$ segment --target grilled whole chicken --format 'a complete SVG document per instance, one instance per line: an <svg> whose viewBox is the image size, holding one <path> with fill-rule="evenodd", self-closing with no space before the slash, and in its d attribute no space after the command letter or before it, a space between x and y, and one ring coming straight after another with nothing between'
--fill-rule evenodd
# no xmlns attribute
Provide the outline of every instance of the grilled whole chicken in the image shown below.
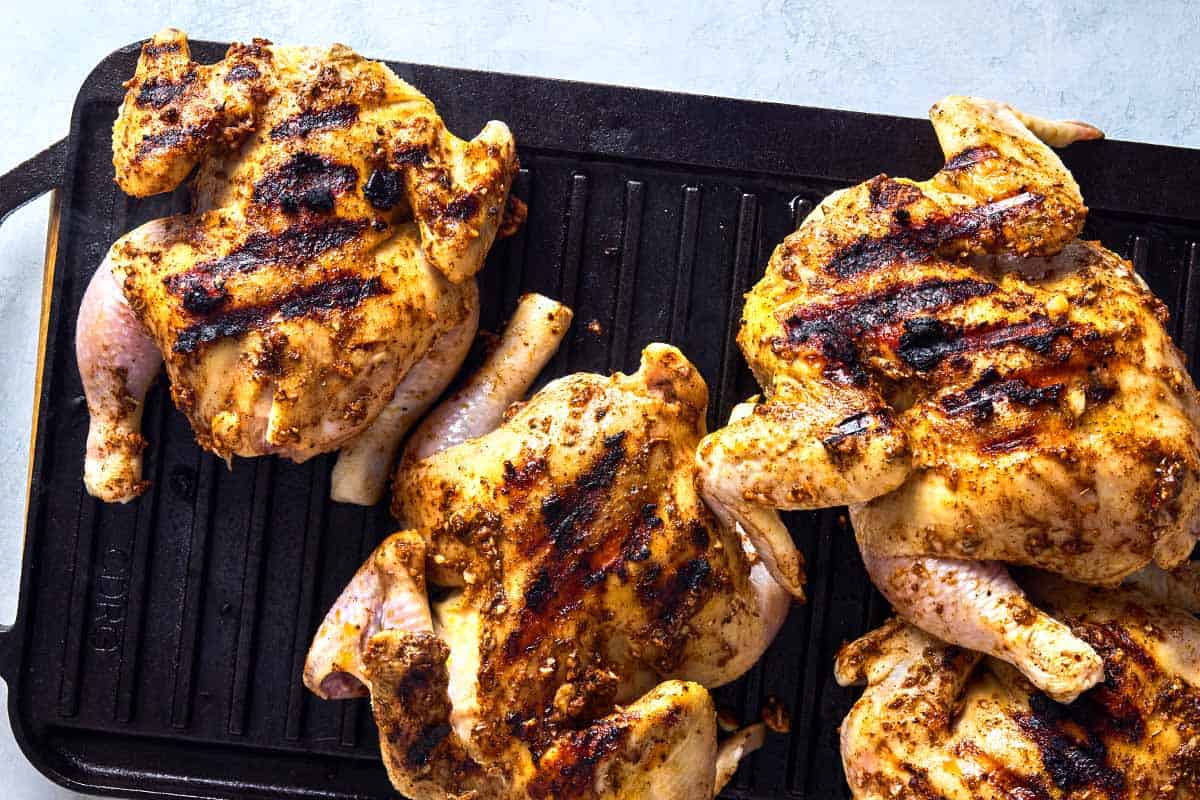
<svg viewBox="0 0 1200 800"><path fill-rule="evenodd" d="M935 105L930 114L947 162L926 182L881 176L829 196L776 250L762 279L748 295L738 340L766 396L749 414L705 439L698 452L707 497L741 519L764 507L796 509L848 504L867 568L900 615L940 638L1011 661L1045 692L1065 702L1102 679L1102 663L1094 648L1028 601L1008 576L1003 563L1033 565L1086 583L1110 585L1151 562L1170 569L1188 556L1200 524L1197 392L1165 328L1167 313L1126 261L1097 244L1077 239L1087 214L1077 184L1050 147L1101 135L1088 125L1042 121L988 100L950 96Z"/></svg>
<svg viewBox="0 0 1200 800"><path fill-rule="evenodd" d="M1103 659L1105 680L1069 705L1056 704L1005 662L947 644L896 618L842 650L836 660L836 677L841 684L864 683L868 686L841 726L843 767L855 798L862 800L905 798L959 800L1027 798L1041 800L1189 799L1200 795L1200 622L1182 609L1161 605L1134 591L1095 589L1041 574L1025 585Z"/></svg>
<svg viewBox="0 0 1200 800"><path fill-rule="evenodd" d="M107 501L128 501L142 492L140 417L144 396L164 358L175 404L188 416L201 446L223 457L277 454L299 461L353 442L353 456L334 477L335 498L370 503L381 495L388 468L405 428L443 391L468 351L477 326L478 298L474 279L501 223L516 162L513 139L503 123L491 122L469 143L449 134L430 101L380 63L365 60L340 44L326 48L278 47L262 40L232 46L223 60L210 66L192 62L185 35L169 28L145 44L112 132L117 184L131 195L145 196L173 189L191 174L194 213L154 220L115 242L85 294L77 325L77 354L91 418L84 475L89 492ZM389 418L376 430L372 424L387 408Z"/></svg>
<svg viewBox="0 0 1200 800"><path fill-rule="evenodd" d="M761 743L762 727L752 726L718 744L712 701L706 689L732 680L752 665L778 630L792 598L753 557L736 530L719 523L699 497L693 452L703 433L708 392L697 370L672 346L650 345L634 375L575 374L555 381L505 413L506 400L521 397L533 375L522 365L556 347L554 312L520 314L478 376L432 415L408 443L394 487L393 511L409 528L385 541L356 575L317 632L305 668L305 685L326 699L370 694L386 766L395 788L411 798L710 798L732 774L739 757Z"/></svg>

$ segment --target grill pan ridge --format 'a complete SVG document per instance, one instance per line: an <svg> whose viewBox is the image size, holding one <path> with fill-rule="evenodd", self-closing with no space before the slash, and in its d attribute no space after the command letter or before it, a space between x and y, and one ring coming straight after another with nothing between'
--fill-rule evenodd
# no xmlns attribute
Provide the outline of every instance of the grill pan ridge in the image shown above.
<svg viewBox="0 0 1200 800"><path fill-rule="evenodd" d="M268 458L236 461L232 470L198 448L160 379L146 405L146 473L154 487L129 506L107 506L87 496L80 481L87 415L74 356L74 319L85 284L113 240L141 222L187 209L186 190L142 200L125 197L112 181L110 131L125 81L133 72L140 43L113 52L87 78L76 101L59 189L59 228L49 292L18 618L0 633L0 669L9 686L9 712L18 742L35 766L59 782L82 791L173 798L394 798L381 765L368 705L318 701L299 684L304 652L321 616L369 550L395 528L385 504L365 509L328 502L330 455L299 465ZM734 343L743 294L761 274L772 249L829 191L880 173L924 177L941 166L931 127L918 120L393 63L392 68L431 98L452 131L471 136L489 117L507 121L518 141L522 168L513 190L530 204L529 221L517 236L496 245L480 278L484 328L496 330L524 291L541 291L574 307L576 323L542 381L573 371L632 370L642 346L655 340L675 343L699 366L711 389L709 428L757 388ZM741 767L724 798L845 798L836 730L858 691L838 688L831 675L836 647L884 619L888 608L866 579L843 509L784 515L808 562L808 602L794 607L781 633L756 669L715 693L718 703L750 722L773 697L791 714L792 733L774 736ZM1172 331L1194 370L1200 317L1200 208L1189 193L1200 177L1200 151L1107 141L1077 144L1063 153L1092 209L1085 234L1126 255L1173 312ZM191 42L197 61L220 59L225 45Z"/></svg>

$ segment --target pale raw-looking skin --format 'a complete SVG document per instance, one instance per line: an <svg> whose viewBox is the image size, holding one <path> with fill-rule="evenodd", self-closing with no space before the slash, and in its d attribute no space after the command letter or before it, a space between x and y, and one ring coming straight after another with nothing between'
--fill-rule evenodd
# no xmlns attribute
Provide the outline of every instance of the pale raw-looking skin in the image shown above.
<svg viewBox="0 0 1200 800"><path fill-rule="evenodd" d="M836 660L835 675L841 685L866 684L866 689L841 725L841 750L847 778L855 800L892 800L899 797L926 800L1011 800L1016 797L1049 800L1131 799L1186 800L1200 792L1200 623L1190 613L1135 590L1090 588L1043 573L1027 576L1029 592L1104 656L1106 680L1066 707L1052 702L1006 662L945 643L897 618L842 649Z"/></svg>
<svg viewBox="0 0 1200 800"><path fill-rule="evenodd" d="M371 695L386 766L395 788L416 800L451 798L640 798L662 800L712 797L734 772L738 759L762 744L762 725L751 726L718 744L714 706L707 690L738 677L758 659L781 625L793 598L757 560L745 536L710 513L699 496L693 452L703 433L708 390L695 368L672 346L650 345L634 375L576 374L554 381L527 401L508 407L506 401L526 392L537 341L503 341L477 374L411 437L397 475L393 511L410 527L381 544L331 609L314 640L305 669L305 685L325 698ZM559 341L561 314L542 314L551 324L541 326L540 364ZM427 585L444 586L450 593L430 606ZM530 333L538 327L513 323L512 328Z"/></svg>
<svg viewBox="0 0 1200 800"><path fill-rule="evenodd" d="M139 198L176 188L190 173L194 212L150 222L116 241L85 295L77 327L77 354L92 422L84 474L88 492L107 501L127 502L142 492L140 412L145 393L164 356L175 404L188 416L200 445L224 458L276 454L298 461L354 443L353 456L340 470L333 485L336 497L363 504L379 500L403 429L444 390L469 348L478 322L478 294L474 279L500 227L517 164L513 139L504 124L492 121L469 143L448 133L430 101L380 63L367 61L340 44L325 48L277 47L262 41L232 45L224 60L208 66L191 61L186 36L168 28L145 45L113 130L114 167L120 188Z"/></svg>
<svg viewBox="0 0 1200 800"><path fill-rule="evenodd" d="M738 341L766 395L743 418L709 436L697 451L707 498L741 519L761 508L810 509L847 503L867 569L900 615L938 637L1006 659L1049 695L1066 702L1102 679L1101 660L1093 648L1026 599L1004 570L1007 563L1036 566L1079 581L1110 586L1151 563L1170 569L1188 557L1200 523L1200 404L1180 353L1166 331L1167 312L1126 261L1095 243L1078 240L1087 213L1078 185L1050 147L1101 136L1090 125L1041 121L993 101L949 96L930 113L947 165L927 182L882 176L829 196L775 251L764 277L747 296Z"/></svg>

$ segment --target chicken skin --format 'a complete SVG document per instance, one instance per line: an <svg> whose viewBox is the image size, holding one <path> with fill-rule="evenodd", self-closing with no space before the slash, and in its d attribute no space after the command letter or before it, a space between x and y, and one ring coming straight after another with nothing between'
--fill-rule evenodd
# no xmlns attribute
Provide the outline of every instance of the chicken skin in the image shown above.
<svg viewBox="0 0 1200 800"><path fill-rule="evenodd" d="M942 639L1008 660L1045 692L1065 702L1102 679L1102 662L1095 649L1029 601L1007 574L1004 563L1036 566L1085 583L1111 585L1151 562L1169 569L1187 557L1200 524L1200 441L1196 390L1165 327L1167 312L1126 261L1096 243L1078 240L1087 213L1077 183L1050 147L1101 135L1088 125L1040 121L996 102L951 96L936 104L930 114L947 162L926 182L880 176L830 196L776 250L763 278L748 295L738 340L766 396L743 419L707 437L698 452L707 497L741 519L763 507L802 509L847 504L869 573L900 615Z"/></svg>
<svg viewBox="0 0 1200 800"><path fill-rule="evenodd" d="M514 141L503 123L491 122L469 143L449 134L430 101L380 63L365 60L340 44L326 48L278 47L264 41L232 45L223 61L207 66L192 61L184 34L168 28L145 44L113 130L114 171L120 188L137 197L172 190L191 174L194 212L147 223L115 242L84 296L77 327L77 354L91 418L85 472L88 492L107 501L128 501L142 492L140 415L145 393L164 359L175 403L189 418L200 446L224 458L277 454L298 461L354 443L357 454L334 477L334 498L366 503L379 499L403 430L443 392L468 351L479 318L475 278L502 222L516 162ZM376 430L372 424L387 408L389 418Z"/></svg>
<svg viewBox="0 0 1200 800"><path fill-rule="evenodd" d="M355 576L316 634L305 669L305 684L324 699L371 695L386 767L395 788L411 798L711 798L731 775L739 758L762 742L762 728L754 725L718 744L714 708L707 689L734 679L753 664L779 629L792 597L772 578L736 529L721 524L700 499L693 453L704 431L707 390L697 370L672 346L650 345L634 375L576 374L554 381L528 400L505 410L506 400L522 396L530 379L529 356L554 350L558 325L549 309L515 320L480 373L429 418L408 443L394 487L393 510L408 528L385 541Z"/></svg>
<svg viewBox="0 0 1200 800"><path fill-rule="evenodd" d="M836 660L836 677L841 684L866 683L865 692L841 725L841 746L846 775L856 800L911 798L954 800L1082 800L1088 799L1181 800L1200 795L1200 624L1192 614L1153 601L1134 591L1089 588L1040 574L1027 587L1103 658L1105 680L1069 705L1059 705L1031 685L1007 663L945 643L897 619L842 649Z"/></svg>

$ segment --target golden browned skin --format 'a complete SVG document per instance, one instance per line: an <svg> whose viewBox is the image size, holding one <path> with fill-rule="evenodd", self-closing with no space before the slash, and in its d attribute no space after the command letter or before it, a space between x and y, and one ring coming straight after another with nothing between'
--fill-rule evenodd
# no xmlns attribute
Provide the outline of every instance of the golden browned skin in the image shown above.
<svg viewBox="0 0 1200 800"><path fill-rule="evenodd" d="M693 452L704 432L707 389L697 370L672 346L650 345L635 375L576 374L557 380L509 413L498 429L401 465L392 510L413 529L390 538L364 566L318 630L306 667L305 683L323 697L354 696L370 691L392 783L413 798L446 798L476 790L479 798L709 798L731 774L738 758L761 742L761 731L751 730L718 756L714 710L706 689L732 680L751 666L778 630L792 598L769 575L736 530L720 523L701 501ZM450 589L427 611L425 582Z"/></svg>
<svg viewBox="0 0 1200 800"><path fill-rule="evenodd" d="M950 96L934 106L930 115L946 158L945 167L925 182L880 176L830 196L776 249L762 279L748 295L738 340L766 395L753 413L708 437L698 450L707 496L742 516L761 506L795 509L847 504L872 577L904 617L937 635L1008 659L1054 696L1067 700L1101 679L1100 661L1089 647L1027 603L996 562L1035 565L1087 583L1113 584L1152 561L1169 568L1187 557L1200 527L1200 404L1180 353L1166 333L1167 312L1125 260L1096 243L1078 240L1087 212L1076 182L1050 147L1100 135L1082 123L1048 123L988 100Z"/></svg>
<svg viewBox="0 0 1200 800"><path fill-rule="evenodd" d="M112 134L117 181L128 193L143 196L172 189L194 169L195 213L158 221L122 237L109 254L113 274L138 320L165 358L175 402L189 417L202 446L224 457L275 453L299 460L336 448L366 428L392 399L394 389L442 340L469 341L478 300L474 279L500 226L517 160L512 138L504 124L493 121L471 142L449 134L430 101L386 68L336 44L327 48L278 47L262 40L232 46L224 60L208 66L193 62L183 33L166 29L145 45Z"/></svg>
<svg viewBox="0 0 1200 800"><path fill-rule="evenodd" d="M1200 623L1187 612L1157 604L1132 591L1093 589L1047 576L1034 576L1028 588L1104 658L1105 681L1069 705L1059 705L1039 692L1006 663L948 645L897 619L842 649L837 658L836 675L841 684L864 683L868 686L841 726L842 754L847 778L856 800L1180 800L1200 796Z"/></svg>

